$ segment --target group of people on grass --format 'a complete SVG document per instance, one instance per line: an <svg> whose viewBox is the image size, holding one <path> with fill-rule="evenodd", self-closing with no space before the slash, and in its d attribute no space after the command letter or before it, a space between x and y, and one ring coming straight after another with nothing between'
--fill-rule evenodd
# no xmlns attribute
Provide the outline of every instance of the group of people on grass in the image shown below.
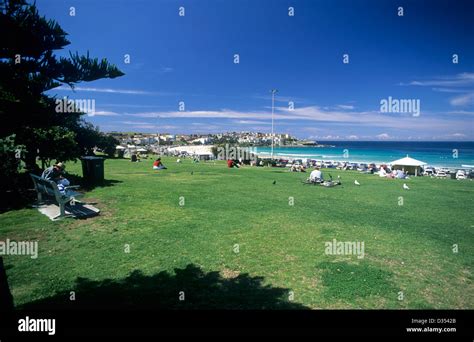
<svg viewBox="0 0 474 342"><path fill-rule="evenodd" d="M405 179L407 178L407 174L402 170L397 170L387 171L385 166L383 165L382 164L378 173L380 177L388 178Z"/></svg>
<svg viewBox="0 0 474 342"><path fill-rule="evenodd" d="M45 179L54 181L57 185L60 192L64 194L66 193L67 188L70 184L69 180L64 177L65 171L65 163L59 162L45 169L41 177ZM394 170L389 173L383 165L378 172L380 177L403 179L408 178L405 172L401 170ZM308 181L314 183L323 182L324 180L323 174L319 166L316 166L310 174ZM158 170L167 169L162 162L159 156L153 163L152 170ZM239 168L242 164L241 162L230 158L227 162L228 168ZM301 165L295 164L290 167L290 171L295 172L306 172L305 166ZM182 162L178 158L177 163Z"/></svg>

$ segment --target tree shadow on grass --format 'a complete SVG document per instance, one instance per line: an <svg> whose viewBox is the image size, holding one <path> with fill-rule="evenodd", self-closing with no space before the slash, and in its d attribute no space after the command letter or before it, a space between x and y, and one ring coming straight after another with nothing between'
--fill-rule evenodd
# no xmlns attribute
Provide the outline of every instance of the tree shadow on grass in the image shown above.
<svg viewBox="0 0 474 342"><path fill-rule="evenodd" d="M0 312L11 312L14 306L13 302L13 298L10 291L6 274L6 270L10 268L5 266L3 261L3 257L0 256Z"/></svg>
<svg viewBox="0 0 474 342"><path fill-rule="evenodd" d="M78 175L74 174L69 174L65 177L71 182L71 185L80 185L83 190L89 191L95 189L93 188L102 187L108 187L113 186L117 184L122 183L122 181L109 179L105 179L101 182L97 184L91 184L87 182L84 178Z"/></svg>
<svg viewBox="0 0 474 342"><path fill-rule="evenodd" d="M70 290L75 292L75 301L70 301L71 291L65 291L48 298L26 304L18 308L28 310L58 310L68 309L73 310L88 309L103 310L118 309L242 309L309 309L302 305L288 300L289 289L272 287L268 285L262 285L264 277L252 277L247 274L242 274L224 278L221 273L215 271L206 273L193 264L188 264L185 268L181 269L176 268L174 274L163 271L151 276L144 275L141 271L135 270L127 277L119 280L109 279L98 281L82 278L77 278L75 288Z"/></svg>

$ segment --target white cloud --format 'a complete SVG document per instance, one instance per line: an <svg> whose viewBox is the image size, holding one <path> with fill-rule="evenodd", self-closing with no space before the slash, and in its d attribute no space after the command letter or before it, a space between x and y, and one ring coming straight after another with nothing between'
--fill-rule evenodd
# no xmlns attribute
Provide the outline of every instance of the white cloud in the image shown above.
<svg viewBox="0 0 474 342"><path fill-rule="evenodd" d="M276 107L276 111L274 116L277 126L279 120L292 121L311 121L323 123L328 123L336 125L352 125L360 127L384 127L393 129L414 130L426 130L428 127L434 130L458 129L466 126L465 121L448 117L443 118L432 115L422 115L418 117L397 115L392 115L382 114L377 111L347 111L325 110L317 106L310 106L291 110L285 107ZM189 118L200 119L204 118L223 119L239 119L243 121L259 121L271 123L271 111L238 111L226 109L219 110L178 111L158 112L149 112L127 113L125 115L133 117L152 118L159 116L162 118Z"/></svg>
<svg viewBox="0 0 474 342"><path fill-rule="evenodd" d="M279 96L277 92L274 98L275 102L282 102L287 103L292 102L296 104L297 103L306 102L306 100L302 98L298 97ZM256 95L252 98L257 99L264 100L270 102L271 102L273 96L269 95Z"/></svg>
<svg viewBox="0 0 474 342"><path fill-rule="evenodd" d="M448 114L461 115L474 115L474 112L470 111L460 110L456 111L453 111L447 112Z"/></svg>
<svg viewBox="0 0 474 342"><path fill-rule="evenodd" d="M152 125L152 123L148 122L132 121L120 121L121 124L130 125Z"/></svg>
<svg viewBox="0 0 474 342"><path fill-rule="evenodd" d="M265 125L269 125L272 123L268 122L255 120L235 120L232 122L239 124L243 124L256 125L261 124Z"/></svg>
<svg viewBox="0 0 474 342"><path fill-rule="evenodd" d="M110 107L129 108L156 108L161 106L155 105L150 105L134 104L116 103L102 103L100 104L104 107Z"/></svg>
<svg viewBox="0 0 474 342"><path fill-rule="evenodd" d="M391 137L386 133L383 133L376 135L376 139L377 138L381 140L389 139Z"/></svg>
<svg viewBox="0 0 474 342"><path fill-rule="evenodd" d="M96 111L92 114L94 114L94 116L118 116L121 114L115 113L117 112L107 111Z"/></svg>
<svg viewBox="0 0 474 342"><path fill-rule="evenodd" d="M401 85L426 86L433 86L432 91L447 93L457 93L461 94L450 99L449 101L452 106L466 106L474 103L474 91L470 87L474 86L474 73L464 72L451 76L443 77L439 77L431 80L413 81L407 84L401 83ZM463 87L465 88L458 88Z"/></svg>
<svg viewBox="0 0 474 342"><path fill-rule="evenodd" d="M72 88L67 86L60 86L51 90L70 91L75 91L73 92L80 91L86 92L103 93L119 94L134 95L146 95L165 96L169 96L176 95L175 93L159 92L155 92L140 90L120 89L106 88L84 87L76 87Z"/></svg>
<svg viewBox="0 0 474 342"><path fill-rule="evenodd" d="M352 105L337 105L338 108L348 110L353 110L355 107Z"/></svg>
<svg viewBox="0 0 474 342"><path fill-rule="evenodd" d="M471 92L466 94L460 95L455 97L450 100L450 104L454 106L466 106L471 104L474 103L474 92Z"/></svg>
<svg viewBox="0 0 474 342"><path fill-rule="evenodd" d="M134 125L134 129L156 129L159 127L156 125Z"/></svg>
<svg viewBox="0 0 474 342"><path fill-rule="evenodd" d="M432 90L437 92L452 93L462 93L469 92L469 90L456 88L439 88L436 87L432 88Z"/></svg>
<svg viewBox="0 0 474 342"><path fill-rule="evenodd" d="M436 79L417 81L412 81L407 84L401 83L401 85L427 86L452 87L471 85L474 85L474 73L465 72L463 73L457 74L453 76L434 78Z"/></svg>
<svg viewBox="0 0 474 342"><path fill-rule="evenodd" d="M153 124L152 122L136 121L120 121L118 122L122 125L131 126L133 126L133 129L151 129L163 131L164 130L168 130L181 128L178 126Z"/></svg>

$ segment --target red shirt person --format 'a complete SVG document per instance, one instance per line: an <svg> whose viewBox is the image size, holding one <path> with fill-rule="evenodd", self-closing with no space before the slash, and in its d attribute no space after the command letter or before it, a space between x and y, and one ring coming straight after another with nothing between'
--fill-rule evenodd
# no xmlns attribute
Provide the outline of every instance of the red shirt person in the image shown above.
<svg viewBox="0 0 474 342"><path fill-rule="evenodd" d="M166 167L162 164L161 159L162 158L159 158L155 160L153 164L153 169L155 170L166 169Z"/></svg>

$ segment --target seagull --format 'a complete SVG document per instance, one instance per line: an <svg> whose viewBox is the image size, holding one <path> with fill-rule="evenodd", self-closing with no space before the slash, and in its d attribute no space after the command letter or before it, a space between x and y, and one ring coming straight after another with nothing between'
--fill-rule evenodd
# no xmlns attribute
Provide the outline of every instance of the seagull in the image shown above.
<svg viewBox="0 0 474 342"><path fill-rule="evenodd" d="M408 190L410 189L404 182L403 187L403 189Z"/></svg>
<svg viewBox="0 0 474 342"><path fill-rule="evenodd" d="M356 179L354 182L355 185L360 186L360 184Z"/></svg>

